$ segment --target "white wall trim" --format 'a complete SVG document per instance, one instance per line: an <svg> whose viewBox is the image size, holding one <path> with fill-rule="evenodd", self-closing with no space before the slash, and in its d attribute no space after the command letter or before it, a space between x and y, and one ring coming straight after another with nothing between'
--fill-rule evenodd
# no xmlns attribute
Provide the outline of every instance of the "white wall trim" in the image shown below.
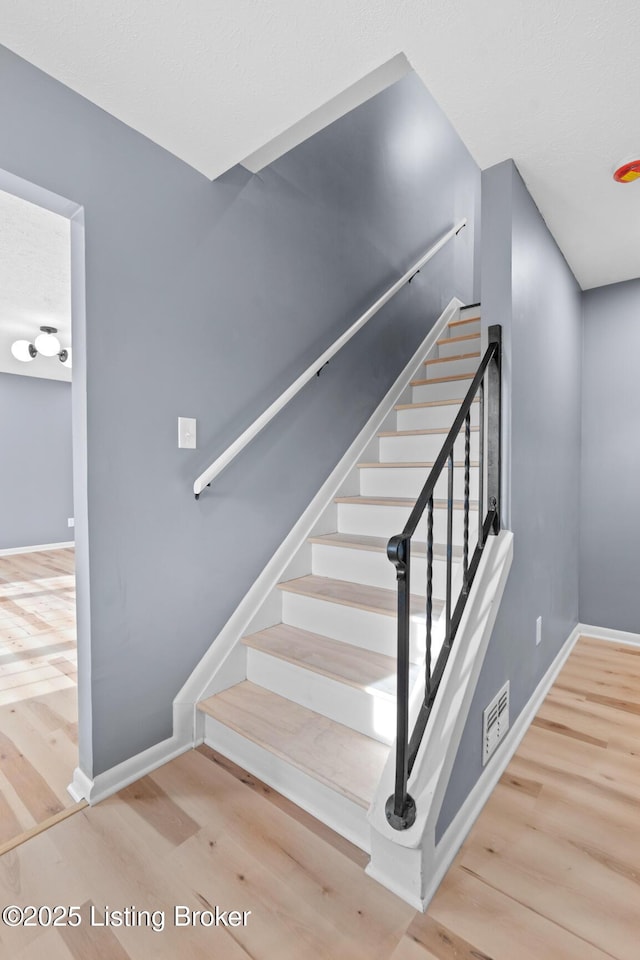
<svg viewBox="0 0 640 960"><path fill-rule="evenodd" d="M79 768L74 769L73 779L67 790L76 802L84 799L92 805L108 797L185 752L193 748L192 738L185 740L172 736L100 774L92 779Z"/></svg>
<svg viewBox="0 0 640 960"><path fill-rule="evenodd" d="M243 166L255 174L293 148L400 79L413 69L403 52L399 54L372 71L315 110L311 112L251 154L240 161Z"/></svg>
<svg viewBox="0 0 640 960"><path fill-rule="evenodd" d="M374 438L384 420L392 411L410 381L421 367L425 357L434 346L449 321L457 315L462 304L459 299L453 297L399 376L290 532L272 557L211 645L174 700L174 733L190 724L195 742L197 735L195 704L205 696L208 687L262 605L280 580L291 560L302 546L327 507L359 460L367 446Z"/></svg>
<svg viewBox="0 0 640 960"><path fill-rule="evenodd" d="M89 797L94 782L78 767L74 769L72 782L67 787L68 792L75 802L79 802Z"/></svg>
<svg viewBox="0 0 640 960"><path fill-rule="evenodd" d="M485 768L472 790L435 848L434 861L429 873L429 881L424 893L422 909L426 910L451 864L517 749L540 707L573 649L584 629L579 623L572 631L507 734L503 744Z"/></svg>
<svg viewBox="0 0 640 960"><path fill-rule="evenodd" d="M10 548L0 549L0 556L6 556L37 552L41 552L74 547L76 541L63 542Z"/></svg>
<svg viewBox="0 0 640 960"><path fill-rule="evenodd" d="M600 639L608 642L640 647L640 634L608 628L587 625L580 623L578 627L580 635L594 639Z"/></svg>

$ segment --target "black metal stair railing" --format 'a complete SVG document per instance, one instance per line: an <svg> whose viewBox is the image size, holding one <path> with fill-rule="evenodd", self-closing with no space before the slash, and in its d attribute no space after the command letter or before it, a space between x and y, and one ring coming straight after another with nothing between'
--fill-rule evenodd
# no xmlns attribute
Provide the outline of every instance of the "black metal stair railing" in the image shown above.
<svg viewBox="0 0 640 960"><path fill-rule="evenodd" d="M402 532L389 540L386 553L396 569L398 593L397 610L398 644L397 685L397 724L395 790L386 802L386 817L391 826L399 830L406 829L414 823L416 814L415 802L408 792L408 782L429 718L487 537L500 532L501 364L501 326L495 324L488 329L488 347L446 440ZM426 642L424 698L413 730L409 736L409 701L411 543L426 510L427 516L426 548ZM435 667L431 670L431 652L433 628L433 547L434 493L436 484L446 466L447 472L446 589L444 613L444 640ZM454 477L454 446L464 429L464 501L462 562L463 566L462 586L454 608L452 597ZM479 400L479 476L477 541L473 554L469 560L471 435L471 408L477 396ZM486 514L484 509L486 469Z"/></svg>

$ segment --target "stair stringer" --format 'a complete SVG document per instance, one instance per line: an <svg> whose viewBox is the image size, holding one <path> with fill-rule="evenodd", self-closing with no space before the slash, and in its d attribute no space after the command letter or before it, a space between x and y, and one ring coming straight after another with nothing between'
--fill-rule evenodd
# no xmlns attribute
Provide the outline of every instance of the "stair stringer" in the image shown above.
<svg viewBox="0 0 640 960"><path fill-rule="evenodd" d="M457 752L500 605L513 557L513 533L504 529L499 535L488 538L445 670L408 786L409 792L416 804L416 822L404 832L392 829L386 820L385 805L394 788L395 768L395 742L392 747L368 815L371 828L371 860L365 872L421 911L425 910L439 883L464 839L466 831L456 841L436 844L436 826ZM410 708L410 730L415 722L423 696L424 682L424 677L412 689Z"/></svg>
<svg viewBox="0 0 640 960"><path fill-rule="evenodd" d="M425 357L431 353L450 322L458 316L464 303L454 296L450 301L399 376L297 522L258 577L174 699L173 708L174 735L197 746L204 740L204 720L197 710L198 702L247 678L246 651L240 640L248 633L276 624L281 620L282 594L276 588L278 583L311 573L310 549L307 542L308 536L331 532L335 527L335 495L355 493L358 474L357 465L363 455L377 450L377 432L384 428L394 428L396 419L395 405L408 400L411 394L410 382L422 368ZM210 495L216 496L213 487Z"/></svg>

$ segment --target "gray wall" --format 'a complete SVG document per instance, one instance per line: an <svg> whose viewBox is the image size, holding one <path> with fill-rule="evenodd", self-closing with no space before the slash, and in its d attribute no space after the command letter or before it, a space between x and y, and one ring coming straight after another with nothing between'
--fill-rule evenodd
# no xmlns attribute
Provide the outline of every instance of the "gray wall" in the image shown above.
<svg viewBox="0 0 640 960"><path fill-rule="evenodd" d="M452 295L473 300L473 252L479 200L479 170L417 77L411 74L253 177L237 169L214 183L6 50L0 50L0 167L83 205L86 234L86 353L91 649L80 666L82 716L92 714L90 738L80 733L81 764L87 773L98 773L170 735L173 697ZM332 362L196 503L190 491L194 477L438 236L465 214L471 224ZM178 451L176 441L177 415L198 417L198 451Z"/></svg>
<svg viewBox="0 0 640 960"><path fill-rule="evenodd" d="M531 198L512 160L482 172L482 283L483 325L502 323L504 332L505 448L505 485L504 520L514 534L514 558L505 593L468 717L436 832L440 838L481 774L481 712L508 678L511 686L511 722L515 720L578 620L578 579L582 322L581 292L576 281ZM543 616L542 643L535 646L536 618Z"/></svg>
<svg viewBox="0 0 640 960"><path fill-rule="evenodd" d="M73 529L68 528L67 519L73 516L71 385L64 382L0 373L0 549L5 549L69 541L73 539Z"/></svg>
<svg viewBox="0 0 640 960"><path fill-rule="evenodd" d="M640 472L640 402L638 368L640 353L640 279L587 291L584 295L584 329L580 581L580 621L587 624L640 633L640 604L639 577L640 511L638 495Z"/></svg>

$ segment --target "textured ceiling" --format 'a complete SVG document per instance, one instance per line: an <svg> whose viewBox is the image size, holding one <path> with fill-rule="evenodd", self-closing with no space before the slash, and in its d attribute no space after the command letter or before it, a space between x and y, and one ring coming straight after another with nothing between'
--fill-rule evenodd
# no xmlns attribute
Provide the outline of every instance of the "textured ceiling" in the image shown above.
<svg viewBox="0 0 640 960"><path fill-rule="evenodd" d="M59 380L71 380L71 371L63 366L58 359L39 356L27 363L16 360L9 351L15 339L35 340L41 325L56 327L63 348L71 345L70 272L70 225L67 219L26 201L0 191L0 371Z"/></svg>
<svg viewBox="0 0 640 960"><path fill-rule="evenodd" d="M213 178L252 153L397 54L404 52L483 168L512 156L583 288L640 276L640 182L623 187L610 180L615 165L640 154L640 56L640 5L614 0L498 0L479 5L475 0L327 0L322 4L304 4L297 0L237 0L233 3L207 0L114 0L107 3L71 0L0 0L1 42Z"/></svg>

